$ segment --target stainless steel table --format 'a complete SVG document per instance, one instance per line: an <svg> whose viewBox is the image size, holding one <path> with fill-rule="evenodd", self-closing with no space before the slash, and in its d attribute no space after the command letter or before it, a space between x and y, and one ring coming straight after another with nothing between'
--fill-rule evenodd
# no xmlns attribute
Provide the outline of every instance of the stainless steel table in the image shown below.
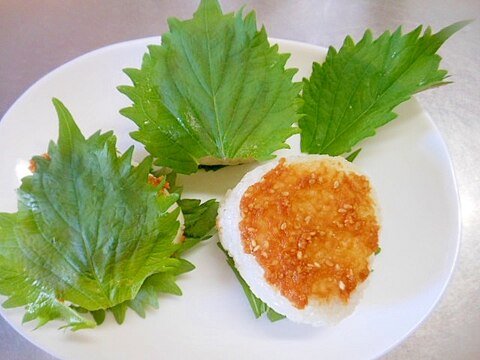
<svg viewBox="0 0 480 360"><path fill-rule="evenodd" d="M455 83L418 96L422 104L431 115L445 139L453 159L461 198L463 218L462 241L456 269L444 296L429 318L403 343L386 355L383 359L480 359L480 261L480 228L478 224L480 213L477 203L480 199L480 141L480 19L453 37L440 51L443 58L443 68L448 69ZM35 81L58 66L84 53L112 43L161 34L167 30L166 17L190 18L197 5L197 1L180 0L170 1L85 0L81 1L47 0L0 0L0 118L10 105ZM224 10L234 11L244 4L249 9L256 9L259 23L264 23L271 37L296 40L324 46L331 45L340 46L346 34L358 40L366 28L372 28L377 35L385 29L393 29L402 24L407 31L419 24L430 24L435 31L455 21L480 17L480 0L401 0L305 0L299 1L277 0L222 0ZM44 360L53 358L18 335L4 320L0 318L0 359L31 359Z"/></svg>

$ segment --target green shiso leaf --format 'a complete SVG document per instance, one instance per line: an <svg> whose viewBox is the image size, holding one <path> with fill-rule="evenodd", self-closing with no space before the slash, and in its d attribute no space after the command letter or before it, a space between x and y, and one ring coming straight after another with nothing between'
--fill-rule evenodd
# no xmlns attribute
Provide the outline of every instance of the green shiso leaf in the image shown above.
<svg viewBox="0 0 480 360"><path fill-rule="evenodd" d="M415 93L447 83L447 71L438 69L441 58L436 52L447 39L470 22L466 21L453 24L433 35L429 27L422 33L421 26L403 36L400 27L393 34L386 32L374 40L371 31L366 31L361 41L356 44L348 36L338 52L331 46L323 64L314 63L311 77L304 80L302 113L304 117L298 121L301 129L301 148L303 152L336 155L340 155L347 152L361 140L375 134L375 129L389 122L397 116L392 110L401 103L407 100Z"/></svg>
<svg viewBox="0 0 480 360"><path fill-rule="evenodd" d="M145 280L135 298L126 302L120 307L114 309L110 309L117 321L124 321L128 307L132 309L141 317L145 317L148 308L158 309L159 305L159 295L166 294L178 296L183 295L181 290L175 281L177 276L193 270L195 266L186 260L178 257L201 242L210 238L216 233L216 220L219 203L212 199L203 203L199 200L195 199L180 199L177 203L181 209L184 217L184 239L178 250L174 254L175 258L171 258L165 265L161 272L152 275ZM178 191L180 196L181 189L176 183L176 173L168 173L165 177L169 184L169 192ZM94 311L92 314L95 317Z"/></svg>
<svg viewBox="0 0 480 360"><path fill-rule="evenodd" d="M218 202L212 199L202 203L198 200L194 199L182 199L178 201L178 203L181 209L185 219L185 224L184 233L185 237L184 246L190 248L199 242L208 239L216 233L216 220L219 204Z"/></svg>
<svg viewBox="0 0 480 360"><path fill-rule="evenodd" d="M19 192L18 212L13 214L0 213L0 293L8 297L3 307L26 306L25 321L37 319L40 326L53 319L61 319L74 330L95 326L95 322L85 318L71 304L89 311L112 310L119 321L122 321L123 304L135 298L145 280L157 273L180 273L179 268L184 268L183 260L172 258L182 244L172 244L179 230L180 207L171 210L179 195L160 192L162 184L155 186L147 183L152 158L147 158L136 167L131 166L132 147L122 155L116 155L116 139L111 132L102 134L98 132L87 138L83 136L70 114L60 101L53 99L59 118L59 137L57 143L50 143L47 156L34 157L35 173L23 179Z"/></svg>
<svg viewBox="0 0 480 360"><path fill-rule="evenodd" d="M357 157L361 151L362 149L360 148L356 150L351 153L347 156L346 157L345 159L350 162L353 162Z"/></svg>
<svg viewBox="0 0 480 360"><path fill-rule="evenodd" d="M28 276L25 271L25 261L21 245L17 240L16 230L19 214L14 214L0 213L0 293L9 297L2 304L4 308L12 308L21 306L25 306L24 323L37 318L39 327L52 320L62 318L72 330L77 330L95 327L95 322L71 308L48 287L44 285L33 277ZM32 219L24 219L27 227L32 225Z"/></svg>
<svg viewBox="0 0 480 360"><path fill-rule="evenodd" d="M272 309L268 307L267 314L268 319L272 322L274 322L285 319L286 317L287 316L278 313Z"/></svg>
<svg viewBox="0 0 480 360"><path fill-rule="evenodd" d="M291 82L296 69L284 69L289 55L278 53L278 46L270 46L264 27L258 31L254 11L243 17L242 12L223 14L217 0L202 0L192 19L184 21L173 18L169 19L169 32L163 35L161 45L151 45L144 56L141 69L124 69L134 86L119 86L118 90L134 101L132 106L121 110L122 114L136 123L139 129L131 134L134 139L144 144L148 152L154 156L156 164L168 167L185 174L196 172L199 165L227 165L249 161L271 159L275 150L289 147L284 141L299 130L291 126L297 121L298 95L301 85Z"/></svg>
<svg viewBox="0 0 480 360"><path fill-rule="evenodd" d="M105 310L97 310L91 312L92 316L94 319L97 325L101 325L105 320L106 316L106 314Z"/></svg>
<svg viewBox="0 0 480 360"><path fill-rule="evenodd" d="M226 261L229 266L234 273L237 279L241 285L244 292L247 298L251 308L256 318L258 318L266 313L267 316L270 321L274 322L285 318L285 316L278 313L272 309L252 292L249 286L246 282L242 277L236 267L233 259L223 247L220 243L217 243L218 246L226 256Z"/></svg>

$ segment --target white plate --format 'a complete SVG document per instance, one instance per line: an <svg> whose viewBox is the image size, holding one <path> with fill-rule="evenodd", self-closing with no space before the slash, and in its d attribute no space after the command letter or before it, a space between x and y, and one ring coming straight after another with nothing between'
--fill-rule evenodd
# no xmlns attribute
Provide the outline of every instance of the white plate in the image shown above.
<svg viewBox="0 0 480 360"><path fill-rule="evenodd" d="M458 197L450 160L443 141L431 120L416 101L412 100L398 108L400 117L378 131L377 135L362 143L363 151L355 162L371 177L377 192L382 214L381 253L376 259L370 283L360 304L354 314L335 327L315 328L284 321L272 323L265 319L255 320L240 286L216 246L216 237L190 253L189 258L198 268L181 277L180 285L184 293L183 297L163 296L160 310L151 310L143 320L130 310L124 325L118 327L111 317L99 328L75 332L58 330L60 323L52 323L34 331L34 323L21 324L23 309L1 310L1 314L24 336L38 346L59 358L78 359L245 359L285 359L289 358L366 359L378 357L405 338L430 312L445 289L455 263L459 240L459 216ZM57 97L65 103L86 135L100 129L105 130L115 129L122 151L133 143L127 134L134 129L133 123L119 115L118 110L131 102L116 90L116 86L131 83L121 70L126 67L139 67L147 44L159 43L160 38L148 38L110 46L85 55L57 69L33 85L11 108L0 123L0 187L1 211L16 211L16 193L22 168L32 155L45 152L49 140L57 138L57 118L50 98ZM234 185L252 165L226 168L218 172L201 173L182 178L188 195L221 199L225 191ZM282 51L292 53L289 65L300 69L297 80L309 74L312 61L324 58L325 50L314 46L286 41L278 41ZM291 151L282 149L281 153L298 152L298 138L293 138ZM146 153L137 143L135 158L140 160Z"/></svg>

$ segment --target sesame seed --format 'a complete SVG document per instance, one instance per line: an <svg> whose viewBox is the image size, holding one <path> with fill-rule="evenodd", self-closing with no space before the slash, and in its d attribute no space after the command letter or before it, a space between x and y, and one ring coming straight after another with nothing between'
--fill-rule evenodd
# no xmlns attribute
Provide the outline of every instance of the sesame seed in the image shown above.
<svg viewBox="0 0 480 360"><path fill-rule="evenodd" d="M257 245L257 244L255 240L253 240L251 241L251 245L254 249Z"/></svg>
<svg viewBox="0 0 480 360"><path fill-rule="evenodd" d="M340 267L338 263L336 265L335 263L335 268L337 271L340 270Z"/></svg>
<svg viewBox="0 0 480 360"><path fill-rule="evenodd" d="M352 205L348 204L344 204L343 207L345 209L351 209L354 207Z"/></svg>
<svg viewBox="0 0 480 360"><path fill-rule="evenodd" d="M332 266L335 264L333 262L328 259L326 261L325 259L325 264L328 266Z"/></svg>
<svg viewBox="0 0 480 360"><path fill-rule="evenodd" d="M342 208L340 208L336 211L338 211L338 213L346 213L347 212L346 209Z"/></svg>
<svg viewBox="0 0 480 360"><path fill-rule="evenodd" d="M318 268L320 268L320 264L318 262L314 262L314 266Z"/></svg>
<svg viewBox="0 0 480 360"><path fill-rule="evenodd" d="M336 189L340 186L340 184L338 180L336 180L333 185L333 188Z"/></svg>
<svg viewBox="0 0 480 360"><path fill-rule="evenodd" d="M287 191L285 191L283 192L282 193L283 196L288 196L289 194L289 192Z"/></svg>
<svg viewBox="0 0 480 360"><path fill-rule="evenodd" d="M253 252L255 252L259 250L260 248L260 246L258 245L253 248Z"/></svg>
<svg viewBox="0 0 480 360"><path fill-rule="evenodd" d="M344 283L342 283L344 282L340 280L338 283L339 288L343 291L343 289L344 291L346 287Z"/></svg>
<svg viewBox="0 0 480 360"><path fill-rule="evenodd" d="M297 259L300 259L298 260L302 259L303 255L301 251L298 251L297 254Z"/></svg>
<svg viewBox="0 0 480 360"><path fill-rule="evenodd" d="M305 217L304 221L308 224L310 222L311 218L311 216L309 215Z"/></svg>
<svg viewBox="0 0 480 360"><path fill-rule="evenodd" d="M288 225L284 222L283 222L280 227L281 230L285 230L287 226Z"/></svg>
<svg viewBox="0 0 480 360"><path fill-rule="evenodd" d="M267 253L264 251L262 251L261 254L263 257L267 257Z"/></svg>

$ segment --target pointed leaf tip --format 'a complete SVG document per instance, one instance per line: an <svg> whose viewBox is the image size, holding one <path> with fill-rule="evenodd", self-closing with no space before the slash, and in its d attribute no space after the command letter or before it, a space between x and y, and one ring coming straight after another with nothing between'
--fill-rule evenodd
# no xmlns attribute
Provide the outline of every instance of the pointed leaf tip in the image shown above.
<svg viewBox="0 0 480 360"><path fill-rule="evenodd" d="M474 21L470 19L469 20L465 20L454 23L446 27L441 30L435 35L440 36L444 39L444 42L446 40L454 34L465 27Z"/></svg>
<svg viewBox="0 0 480 360"><path fill-rule="evenodd" d="M205 12L219 13L221 14L222 12L221 6L218 0L201 0L201 1L197 10L194 15L194 16L198 16L200 13Z"/></svg>
<svg viewBox="0 0 480 360"><path fill-rule="evenodd" d="M52 101L58 116L59 124L59 134L58 143L60 147L67 146L69 147L71 143L75 138L84 139L84 138L79 128L75 122L71 114L67 108L60 100L56 98L52 98Z"/></svg>

